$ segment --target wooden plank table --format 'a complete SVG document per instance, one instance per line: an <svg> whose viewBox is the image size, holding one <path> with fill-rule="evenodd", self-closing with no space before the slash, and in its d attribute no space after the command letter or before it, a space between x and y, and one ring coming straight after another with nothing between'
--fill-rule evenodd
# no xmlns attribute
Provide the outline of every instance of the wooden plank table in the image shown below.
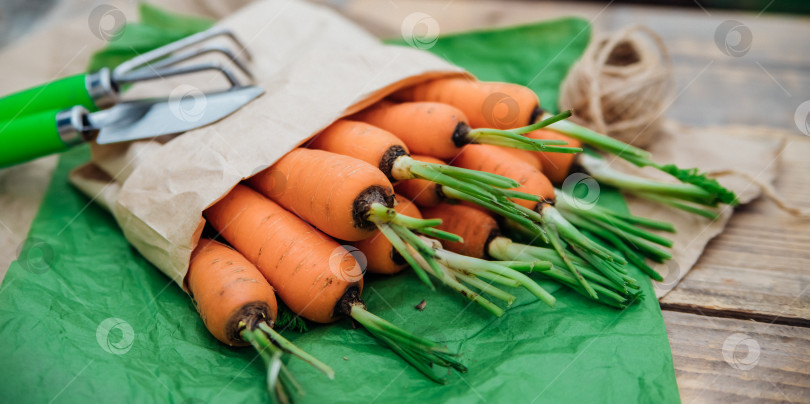
<svg viewBox="0 0 810 404"><path fill-rule="evenodd" d="M596 30L613 30L635 23L647 24L662 36L672 55L678 95L669 111L669 117L689 125L750 125L780 128L791 137L782 157L775 189L792 204L810 208L810 138L799 132L794 115L799 105L810 98L810 19L750 13L733 13L699 9L668 9L634 6L534 2L393 0L386 2L367 0L332 1L346 15L381 37L399 37L403 18L414 12L426 13L437 21L442 33L510 25L575 14L591 21ZM759 200L738 210L723 234L711 242L691 273L661 301L673 353L676 373L683 402L810 402L810 241L810 221L799 221L776 209L771 202ZM54 164L52 157L0 172L0 279L25 236ZM737 20L751 31L753 40L749 52L737 57L724 54L713 38L719 25L726 20Z"/></svg>

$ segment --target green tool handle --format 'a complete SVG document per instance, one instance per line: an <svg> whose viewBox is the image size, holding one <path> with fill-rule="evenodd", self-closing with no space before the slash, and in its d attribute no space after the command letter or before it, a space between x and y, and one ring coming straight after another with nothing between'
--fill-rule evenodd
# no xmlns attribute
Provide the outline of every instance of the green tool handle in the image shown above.
<svg viewBox="0 0 810 404"><path fill-rule="evenodd" d="M10 121L0 122L0 167L5 167L27 161L32 159L66 150L70 146L63 141L58 129L57 116L61 111L51 110L23 116Z"/></svg>
<svg viewBox="0 0 810 404"><path fill-rule="evenodd" d="M86 86L87 74L79 74L54 81L0 98L0 121L11 121L24 116L50 110L62 110L79 104L90 111L97 111L98 109Z"/></svg>

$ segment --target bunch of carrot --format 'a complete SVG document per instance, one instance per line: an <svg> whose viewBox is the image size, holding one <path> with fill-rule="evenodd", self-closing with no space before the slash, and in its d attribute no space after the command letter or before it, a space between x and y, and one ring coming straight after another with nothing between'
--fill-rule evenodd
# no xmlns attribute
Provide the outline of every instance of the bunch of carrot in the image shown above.
<svg viewBox="0 0 810 404"><path fill-rule="evenodd" d="M661 277L644 261L646 257L660 262L671 257L665 249L672 242L649 230L675 231L670 224L611 211L596 205L582 206L567 188L557 189L577 163L598 180L640 196L706 215L708 210L692 206L734 202L734 195L698 172L652 162L646 153L566 121L571 112L551 116L539 109L539 100L531 90L515 84L479 82L460 77L430 81L401 91L363 111L328 126L303 148L293 150L267 169L244 181L203 213L211 228L234 249L215 241L203 240L194 252L187 285L210 332L229 345L253 345L268 365L268 386L279 400L288 401L296 395L295 382L279 358L286 353L300 357L331 377L332 370L296 347L272 330L276 314L276 294L293 313L315 323L330 323L348 316L426 376L437 382L445 382L430 367L434 365L467 371L446 348L401 329L369 312L361 297L365 270L389 276L410 267L425 284L435 290L432 279L499 316L505 313L491 298L511 305L516 297L505 288L524 288L551 307L556 299L526 274L539 273L607 306L626 307L640 296L638 281L628 274L628 262L660 281ZM675 175L682 183L660 183L612 171L604 160L581 152L583 146L614 154L640 166L652 166ZM493 101L507 98L514 110L500 115ZM366 257L367 267L363 269L350 251L357 250Z"/></svg>

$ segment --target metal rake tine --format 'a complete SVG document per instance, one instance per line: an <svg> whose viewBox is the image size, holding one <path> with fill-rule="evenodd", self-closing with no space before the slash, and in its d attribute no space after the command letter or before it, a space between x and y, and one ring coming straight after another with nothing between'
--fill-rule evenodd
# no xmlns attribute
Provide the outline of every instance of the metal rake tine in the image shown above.
<svg viewBox="0 0 810 404"><path fill-rule="evenodd" d="M253 79L253 76L245 64L227 47L217 44L207 45L196 50L175 54L144 67L151 67L156 70L159 70L208 53L219 53L224 55L229 59L248 77Z"/></svg>
<svg viewBox="0 0 810 404"><path fill-rule="evenodd" d="M233 73L219 62L206 62L186 66L172 67L156 69L150 66L146 66L131 72L118 80L121 83L128 83L155 79L185 74L210 70L216 70L222 73L233 87L240 87L242 85Z"/></svg>
<svg viewBox="0 0 810 404"><path fill-rule="evenodd" d="M113 76L115 80L119 80L123 77L127 76L136 71L140 71L144 66L157 61L178 51L207 40L217 36L225 36L231 39L240 49L239 51L244 54L247 60L253 60L250 53L229 29L222 27L214 27L163 46L142 54L122 63L115 68L113 72Z"/></svg>

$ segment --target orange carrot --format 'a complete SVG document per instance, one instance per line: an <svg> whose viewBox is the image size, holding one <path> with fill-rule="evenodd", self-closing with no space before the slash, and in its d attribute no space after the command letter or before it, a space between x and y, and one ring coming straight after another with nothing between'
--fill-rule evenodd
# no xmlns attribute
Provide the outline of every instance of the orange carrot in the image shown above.
<svg viewBox="0 0 810 404"><path fill-rule="evenodd" d="M218 242L212 240L202 239L192 253L189 270L186 277L186 285L207 328L217 339L231 346L253 345L265 360L268 367L268 388L280 402L292 396L291 384L286 377L270 371L271 367L286 367L281 360L281 353L293 354L308 362L332 378L334 374L331 368L295 346L272 329L277 313L277 306L274 290L260 271L240 253Z"/></svg>
<svg viewBox="0 0 810 404"><path fill-rule="evenodd" d="M242 185L238 185L224 197L204 212L206 219L232 245L259 268L282 299L291 310L312 321L326 323L338 320L341 313L335 308L341 299L352 290L362 291L362 270L352 256L333 240L262 195Z"/></svg>
<svg viewBox="0 0 810 404"><path fill-rule="evenodd" d="M367 272L390 275L399 272L407 266L407 263L386 237L378 230L372 235L366 239L351 243L365 255L367 262ZM406 198L399 195L395 195L397 203L394 209L398 212L414 218L422 218L422 216L414 204Z"/></svg>
<svg viewBox="0 0 810 404"><path fill-rule="evenodd" d="M530 152L536 155L542 163L542 170L547 177L555 184L561 184L570 173L569 171L577 156L576 154L551 153L545 152ZM562 140L568 142L569 145L580 148L583 144L579 141L554 131L543 129L539 129L528 133L525 136L536 139Z"/></svg>
<svg viewBox="0 0 810 404"><path fill-rule="evenodd" d="M487 254L487 247L491 239L499 234L497 222L490 216L474 208L458 204L450 204L444 203L435 207L423 209L424 214L436 218L443 219L439 229L453 229L459 233L467 235L463 242L457 242L443 241L442 244L449 250L464 255L477 258L485 258Z"/></svg>
<svg viewBox="0 0 810 404"><path fill-rule="evenodd" d="M337 121L312 138L307 147L353 157L379 168L392 182L403 178L395 178L392 174L394 163L399 156L408 156L408 149L398 137L376 126L361 122L344 119Z"/></svg>
<svg viewBox="0 0 810 404"><path fill-rule="evenodd" d="M514 156L512 157L517 160L530 165L535 168L542 171L543 170L543 166L539 157L540 153L545 154L556 155L575 156L572 154L557 153L543 152L538 152L526 150L504 147L499 148L503 150Z"/></svg>
<svg viewBox="0 0 810 404"><path fill-rule="evenodd" d="M243 327L254 329L259 322L274 323L277 312L277 306L274 290L255 266L236 251L220 243L210 240L202 240L192 254L190 266L186 279L187 286L203 321L210 332L220 341L231 346L242 346L250 344L238 335Z"/></svg>
<svg viewBox="0 0 810 404"><path fill-rule="evenodd" d="M256 265L291 310L312 321L326 323L334 321L344 316L349 316L362 325L373 335L391 347L406 360L434 381L443 382L429 368L434 363L466 372L465 367L454 360L446 349L433 342L414 336L367 311L361 297L363 271L354 258L345 248L269 199L243 185L237 185L225 196L205 211L204 216L215 229L250 261Z"/></svg>
<svg viewBox="0 0 810 404"><path fill-rule="evenodd" d="M545 201L553 201L555 196L553 185L540 171L528 164L513 158L511 154L498 147L487 145L467 145L453 161L454 165L465 168L498 174L514 180L522 185L516 190L538 196ZM519 200L516 202L530 209L534 209L538 202L523 200Z"/></svg>
<svg viewBox="0 0 810 404"><path fill-rule="evenodd" d="M393 207L393 188L383 173L375 167L355 158L319 150L295 149L276 162L272 167L257 174L248 180L249 185L329 235L341 240L354 241L364 239L373 233L375 226L365 216L370 205L376 202L388 207Z"/></svg>
<svg viewBox="0 0 810 404"><path fill-rule="evenodd" d="M475 143L500 145L531 150L540 150L566 152L574 152L578 149L557 146L565 144L564 142L535 140L520 135L529 131L535 127L513 128L509 131L486 128L471 129L463 113L453 106L439 102L412 102L396 103L384 100L354 115L351 119L368 123L390 132L400 138L413 153L430 155L438 158L447 159L456 155L461 147L467 144ZM549 123L545 122L535 125L539 128Z"/></svg>
<svg viewBox="0 0 810 404"><path fill-rule="evenodd" d="M466 144L464 138L469 130L466 118L463 113L451 105L431 102L413 103L396 103L384 100L353 116L354 119L371 124L394 134L404 142L414 153L435 156L439 158L449 158L457 154L460 146Z"/></svg>
<svg viewBox="0 0 810 404"><path fill-rule="evenodd" d="M535 93L526 87L520 85L509 83L473 81L467 78L443 78L429 81L401 90L394 94L392 98L402 101L425 101L446 103L452 105L462 111L469 120L469 124L474 128L484 128L507 129L530 125L540 113L539 106L539 100Z"/></svg>

